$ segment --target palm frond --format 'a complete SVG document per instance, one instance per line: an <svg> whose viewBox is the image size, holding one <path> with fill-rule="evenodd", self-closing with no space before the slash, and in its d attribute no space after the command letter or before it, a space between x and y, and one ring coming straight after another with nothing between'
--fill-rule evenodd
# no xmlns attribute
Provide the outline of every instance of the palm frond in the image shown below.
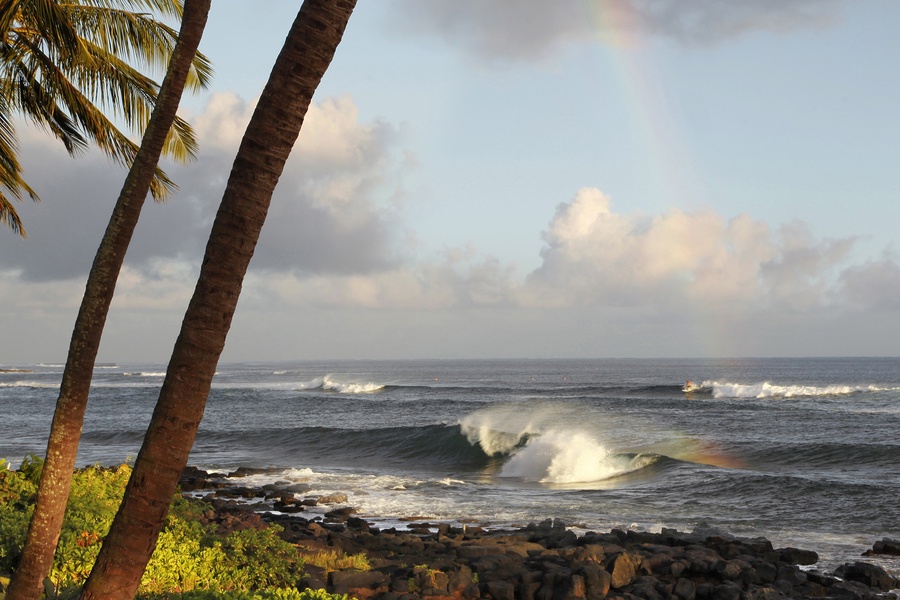
<svg viewBox="0 0 900 600"><path fill-rule="evenodd" d="M81 38L88 41L114 55L137 66L143 66L163 74L168 66L168 60L177 42L178 30L157 20L150 14L132 12L121 8L122 2L103 2L93 0L88 4L79 4L68 8ZM187 87L193 90L208 87L214 71L208 58L199 52L194 59ZM172 2L130 2L139 5L163 5L171 10Z"/></svg>
<svg viewBox="0 0 900 600"><path fill-rule="evenodd" d="M47 41L48 45L73 46L78 43L78 34L72 22L67 16L63 6L57 0L21 0L17 2L4 2L0 14L0 26L5 35L14 29L13 25L18 22L37 36Z"/></svg>
<svg viewBox="0 0 900 600"><path fill-rule="evenodd" d="M178 19L180 20L183 14L183 2L180 0L67 0L59 3L64 6L73 5L84 5L109 8L122 8L136 12L144 11L157 14L166 17Z"/></svg>
<svg viewBox="0 0 900 600"><path fill-rule="evenodd" d="M127 166L133 162L139 146L114 124L113 118L132 132L141 134L149 121L159 87L151 77L153 72L165 73L179 33L164 20L177 22L183 14L183 0L19 0L0 4L0 94L5 99L0 116L0 186L8 189L16 199L23 193L37 197L23 179L18 163L14 131L6 116L19 113L61 140L70 154L76 154L92 143L114 161ZM190 125L177 118L168 135L163 152L177 161L185 162L197 155L197 142ZM193 61L186 87L192 91L205 87L211 82L213 70L210 61L198 52ZM165 199L177 186L158 168L150 190L155 200ZM20 231L21 224L7 195L0 198L0 221Z"/></svg>
<svg viewBox="0 0 900 600"><path fill-rule="evenodd" d="M13 205L0 189L0 223L7 225L12 232L23 237L27 237L20 218Z"/></svg>
<svg viewBox="0 0 900 600"><path fill-rule="evenodd" d="M5 224L15 233L25 238L25 233L19 216L10 197L3 193L3 188L9 191L15 199L21 199L22 191L35 200L39 200L38 196L25 182L22 177L22 170L17 157L18 146L14 129L10 118L9 105L5 98L0 98L0 222Z"/></svg>

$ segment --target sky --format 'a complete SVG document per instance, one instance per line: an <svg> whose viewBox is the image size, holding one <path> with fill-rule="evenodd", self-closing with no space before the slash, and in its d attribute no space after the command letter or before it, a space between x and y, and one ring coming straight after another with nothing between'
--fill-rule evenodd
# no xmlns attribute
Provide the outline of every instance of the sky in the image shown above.
<svg viewBox="0 0 900 600"><path fill-rule="evenodd" d="M334 60L320 86L278 188L245 284L222 361L322 359L825 356L900 356L900 78L898 74L900 3L884 0L521 0L360 0ZM147 203L121 275L98 361L166 363L198 274L202 253L240 138L299 3L285 0L216 0L201 47L215 65L217 76L208 90L183 100L180 113L192 123L200 141L200 156L189 165L162 164L180 189L166 204ZM0 366L64 360L88 269L126 173L95 151L73 159L47 133L22 125L19 134L25 177L43 200L18 204L28 239L0 230Z"/></svg>

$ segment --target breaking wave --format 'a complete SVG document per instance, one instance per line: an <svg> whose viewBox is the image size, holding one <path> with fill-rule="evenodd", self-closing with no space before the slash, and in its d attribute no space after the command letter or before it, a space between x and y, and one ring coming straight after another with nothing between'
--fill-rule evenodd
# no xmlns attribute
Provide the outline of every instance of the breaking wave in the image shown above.
<svg viewBox="0 0 900 600"><path fill-rule="evenodd" d="M824 386L802 385L783 385L767 382L747 384L726 382L704 381L701 385L701 389L710 392L714 398L753 398L757 399L772 398L788 398L818 396L837 396L868 392L899 391L899 387L885 387L869 384L833 384Z"/></svg>
<svg viewBox="0 0 900 600"><path fill-rule="evenodd" d="M574 426L562 426L555 422L553 407L548 406L523 413L510 414L504 411L488 410L476 411L460 421L460 430L470 443L481 448L488 456L502 456L505 460L499 473L500 477L513 477L546 484L585 484L605 481L644 469L664 457L654 454L625 454L610 448L593 434Z"/></svg>

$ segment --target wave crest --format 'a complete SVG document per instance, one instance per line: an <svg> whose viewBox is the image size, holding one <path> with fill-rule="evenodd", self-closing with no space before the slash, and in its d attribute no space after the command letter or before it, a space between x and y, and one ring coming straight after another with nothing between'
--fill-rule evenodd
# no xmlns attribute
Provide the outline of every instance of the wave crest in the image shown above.
<svg viewBox="0 0 900 600"><path fill-rule="evenodd" d="M460 431L473 446L479 447L489 456L499 456L507 458L498 474L502 477L513 477L546 484L575 484L600 482L642 469L659 459L657 455L632 455L615 453L599 438L576 425L560 423L560 406L549 405L525 410L520 407L510 406L481 410L468 415L460 421Z"/></svg>
<svg viewBox="0 0 900 600"><path fill-rule="evenodd" d="M373 393L379 391L385 387L383 384L371 383L350 383L338 382L331 379L329 375L323 379L322 385L322 389L348 394L360 394Z"/></svg>
<svg viewBox="0 0 900 600"><path fill-rule="evenodd" d="M781 385L767 382L748 384L727 382L703 381L702 388L711 390L714 398L782 398L847 395L864 392L898 391L900 388L894 387L882 387L874 385L833 384L824 386L802 385Z"/></svg>

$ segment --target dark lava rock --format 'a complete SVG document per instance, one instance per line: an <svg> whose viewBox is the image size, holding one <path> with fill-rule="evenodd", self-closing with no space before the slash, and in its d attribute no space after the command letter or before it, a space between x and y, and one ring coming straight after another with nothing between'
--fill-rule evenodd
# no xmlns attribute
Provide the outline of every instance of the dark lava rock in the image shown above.
<svg viewBox="0 0 900 600"><path fill-rule="evenodd" d="M900 540L895 540L887 538L884 538L880 541L875 542L872 549L865 552L862 556L881 555L900 556Z"/></svg>
<svg viewBox="0 0 900 600"><path fill-rule="evenodd" d="M799 568L817 563L817 553L793 548L774 549L767 539L740 539L710 527L699 527L689 534L666 528L659 534L618 530L602 533L588 532L579 537L557 519L506 530L423 522L408 529L380 529L355 515L351 506L333 507L323 517L308 519L298 515L251 510L243 498L253 496L252 490L242 489L237 499L209 497L213 509L204 511L202 519L226 532L249 527L260 528L272 523L281 527L280 536L307 553L328 549L350 554L364 553L372 569L365 571L342 570L325 574L308 565L304 586L365 600L475 600L479 598L518 600L782 600L786 598L852 600L899 600L891 590L900 588L900 581L880 566L859 562L844 565L834 574ZM258 493L280 503L281 509L304 506L280 485ZM884 540L873 547L873 553L893 554L897 541ZM203 473L189 474L201 482Z"/></svg>
<svg viewBox="0 0 900 600"><path fill-rule="evenodd" d="M892 576L879 566L861 562L843 564L834 572L837 576L849 581L859 582L869 587L875 588L884 591L889 591L893 589L900 589L900 580Z"/></svg>

